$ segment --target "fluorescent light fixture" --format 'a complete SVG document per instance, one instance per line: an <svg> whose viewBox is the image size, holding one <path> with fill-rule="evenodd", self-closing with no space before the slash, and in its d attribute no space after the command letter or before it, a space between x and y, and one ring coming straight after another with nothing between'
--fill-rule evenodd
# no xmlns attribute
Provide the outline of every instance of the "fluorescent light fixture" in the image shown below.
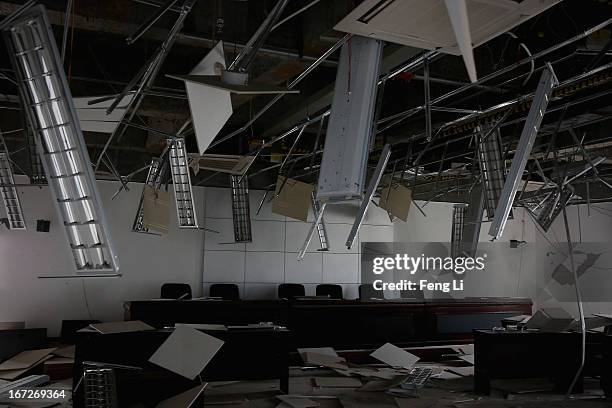
<svg viewBox="0 0 612 408"><path fill-rule="evenodd" d="M311 201L313 212L315 219L321 220L316 224L316 228L320 243L320 247L321 247L319 251L329 251L328 237L323 216L319 217L319 212L321 212L322 208L321 204L317 201L313 192L311 195Z"/></svg>
<svg viewBox="0 0 612 408"><path fill-rule="evenodd" d="M47 184L46 175L36 145L36 136L32 130L28 120L26 120L24 126L25 128L26 148L30 173L29 178L31 184Z"/></svg>
<svg viewBox="0 0 612 408"><path fill-rule="evenodd" d="M467 209L464 215L460 253L464 256L475 257L478 245L484 212L485 202L485 194L481 185L477 184L472 189L470 193Z"/></svg>
<svg viewBox="0 0 612 408"><path fill-rule="evenodd" d="M172 176L178 221L179 228L198 228L197 218L194 206L194 201L185 142L183 138L178 137L167 141L170 145L169 156L170 168Z"/></svg>
<svg viewBox="0 0 612 408"><path fill-rule="evenodd" d="M355 239L360 228L369 206L381 180L391 154L391 149L389 144L386 144L383 148L376 167L368 185L368 187L353 225L346 242L346 247L350 249Z"/></svg>
<svg viewBox="0 0 612 408"><path fill-rule="evenodd" d="M2 25L8 48L24 101L24 108L36 137L37 147L58 212L66 231L78 273L118 273L119 264L110 236L90 160L82 134L53 35L44 7L39 5L23 12L15 18L8 17L10 23Z"/></svg>
<svg viewBox="0 0 612 408"><path fill-rule="evenodd" d="M0 194L2 197L5 207L10 229L13 230L26 230L26 225L22 208L17 190L15 184L13 173L8 153L4 152L0 152Z"/></svg>
<svg viewBox="0 0 612 408"><path fill-rule="evenodd" d="M158 189L161 185L162 175L163 169L161 160L157 158L153 158L150 165L141 196L136 216L133 224L132 231L137 232L148 233L149 231L148 227L144 223L144 201L146 185L154 189Z"/></svg>
<svg viewBox="0 0 612 408"><path fill-rule="evenodd" d="M506 170L503 158L501 136L498 128L491 132L486 128L479 131L478 136L478 159L481 177L484 188L486 200L485 201L488 220L492 220L496 209L498 205L500 196L506 179Z"/></svg>
<svg viewBox="0 0 612 408"><path fill-rule="evenodd" d="M239 243L244 242L252 242L251 225L249 199L248 182L248 178L235 175L230 176L231 181L232 207L233 222L235 242Z"/></svg>
<svg viewBox="0 0 612 408"><path fill-rule="evenodd" d="M453 258L457 257L462 256L462 250L463 232L466 213L468 208L467 204L455 204L453 207L452 220L451 243L451 254Z"/></svg>
<svg viewBox="0 0 612 408"><path fill-rule="evenodd" d="M495 211L494 218L490 226L489 235L497 239L502 236L505 225L510 214L516 193L521 182L523 174L544 115L551 97L553 88L558 82L551 65L548 63L543 71L530 108L512 163L510 170L502 191L498 205Z"/></svg>
<svg viewBox="0 0 612 408"><path fill-rule="evenodd" d="M365 176L372 132L378 79L383 45L381 41L354 36L343 45L337 72L331 111L326 137L317 189L317 200L322 201L333 201L337 202L360 199L365 186Z"/></svg>

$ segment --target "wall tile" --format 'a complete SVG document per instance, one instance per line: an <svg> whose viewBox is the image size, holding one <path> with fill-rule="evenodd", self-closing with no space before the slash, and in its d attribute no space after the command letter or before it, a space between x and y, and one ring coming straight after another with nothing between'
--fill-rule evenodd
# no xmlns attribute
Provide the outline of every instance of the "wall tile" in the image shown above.
<svg viewBox="0 0 612 408"><path fill-rule="evenodd" d="M205 251L204 258L203 282L244 282L244 271L245 253L238 251Z"/></svg>
<svg viewBox="0 0 612 408"><path fill-rule="evenodd" d="M221 188L207 187L205 193L205 199L206 217L213 218L225 218L232 219L231 189L227 188Z"/></svg>
<svg viewBox="0 0 612 408"><path fill-rule="evenodd" d="M359 243L364 242L394 242L394 230L392 226L384 226L362 225L359 231Z"/></svg>
<svg viewBox="0 0 612 408"><path fill-rule="evenodd" d="M285 282L290 283L320 283L322 280L322 253L307 253L302 261L297 261L297 253L285 253Z"/></svg>
<svg viewBox="0 0 612 408"><path fill-rule="evenodd" d="M285 252L299 252L308 234L311 224L300 222L286 222L286 231ZM314 235L306 252L316 252L320 247L319 239Z"/></svg>
<svg viewBox="0 0 612 408"><path fill-rule="evenodd" d="M323 256L323 283L355 283L359 282L359 254L335 254L325 253Z"/></svg>
<svg viewBox="0 0 612 408"><path fill-rule="evenodd" d="M252 235L253 242L246 244L246 251L274 251L283 252L285 247L285 221L257 221L253 220L251 223Z"/></svg>
<svg viewBox="0 0 612 408"><path fill-rule="evenodd" d="M345 224L332 224L326 223L326 229L329 243L330 253L350 253L355 254L359 253L359 248L358 241L357 238L352 246L351 249L347 249L345 244L353 225ZM317 235L313 239L314 241L316 238L317 246L319 242Z"/></svg>
<svg viewBox="0 0 612 408"><path fill-rule="evenodd" d="M205 249L208 250L228 251L235 250L245 251L245 243L234 243L233 220L229 219L220 219L206 218L205 223L206 227L219 232L217 233L210 231L205 231Z"/></svg>
<svg viewBox="0 0 612 408"><path fill-rule="evenodd" d="M284 281L284 268L285 258L284 253L278 252L246 252L245 275L246 282L259 283L279 283Z"/></svg>

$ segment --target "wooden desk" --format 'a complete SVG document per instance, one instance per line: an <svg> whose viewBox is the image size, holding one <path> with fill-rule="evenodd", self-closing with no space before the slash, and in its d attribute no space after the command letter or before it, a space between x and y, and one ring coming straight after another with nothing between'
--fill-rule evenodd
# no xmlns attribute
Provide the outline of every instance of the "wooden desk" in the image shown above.
<svg viewBox="0 0 612 408"><path fill-rule="evenodd" d="M560 333L506 331L474 330L475 366L474 388L477 393L490 394L490 380L495 379L524 378L549 378L554 380L555 386L555 391L562 393L567 391L580 365L581 334L566 332ZM589 375L601 375L601 358L604 336L597 333L587 333L587 357L585 366L580 379L574 388L574 392L582 392L582 377Z"/></svg>
<svg viewBox="0 0 612 408"><path fill-rule="evenodd" d="M206 300L166 300L132 301L126 303L126 319L140 320L159 328L180 323L213 323L231 325L240 325L265 321L287 327L293 333L294 347L309 347L332 346L339 349L376 348L387 342L406 346L415 342L471 340L473 328L489 328L500 325L503 318L516 315L531 313L532 302L528 299L502 299L430 300L363 301L355 300L303 300L290 302L281 300L254 300L232 301Z"/></svg>
<svg viewBox="0 0 612 408"><path fill-rule="evenodd" d="M120 407L135 403L154 404L162 400L197 385L200 381L191 381L147 361L170 334L171 330L150 331L114 334L78 333L76 346L74 384L75 386L83 374L83 361L101 362L113 364L141 367L141 371L115 370ZM279 379L281 390L286 393L288 389L289 368L288 359L288 345L290 334L288 330L241 329L224 331L206 331L209 334L226 342L207 366L201 375L203 381L244 380ZM74 406L83 406L83 388L79 387Z"/></svg>

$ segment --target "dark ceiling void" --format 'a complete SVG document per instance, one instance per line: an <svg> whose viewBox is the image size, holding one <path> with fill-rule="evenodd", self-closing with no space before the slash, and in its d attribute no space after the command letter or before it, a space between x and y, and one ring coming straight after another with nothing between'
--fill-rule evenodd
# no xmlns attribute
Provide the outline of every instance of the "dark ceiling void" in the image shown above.
<svg viewBox="0 0 612 408"><path fill-rule="evenodd" d="M471 86L461 57L443 55L430 62L433 141L425 141L424 74L421 63L379 85L376 134L369 166L374 167L383 144L392 143L392 154L386 174L412 187L415 199L462 202L478 178L474 133L477 126L499 124L506 161L510 163L545 62L551 62L559 81L539 132L524 179L541 182L542 175L534 169L536 159L546 177L553 180L560 167L579 166L585 160L570 132L576 133L589 155L609 157L612 146L612 56L609 26L560 47L555 47L599 24L612 14L612 4L595 0L566 0L512 30L512 35L503 34L474 49L479 78L493 78ZM273 0L244 1L197 0L183 27L125 134L109 144L107 154L120 174L137 183L147 175L143 168L164 150L166 135L174 135L191 115L183 82L168 78L166 74L187 74L220 39L224 42L226 57L230 62L277 3ZM272 96L231 95L234 112L215 140L219 141L243 127L235 136L210 148L208 153L247 155L281 134L287 136L261 151L248 173L251 189L268 189L276 183L281 158L286 155L299 132L289 132L297 125L310 121L288 161L289 177L315 183L327 126L316 118L330 108L338 56L336 52L296 86L300 94L285 96L247 127L243 126L270 102ZM119 94L163 41L179 11L171 7L140 39L130 45L125 41L163 2L156 0L81 0L74 2L67 39L65 69L74 97ZM333 30L333 26L360 2L352 0L322 0L274 30L258 52L250 70L251 82L286 86L345 34ZM28 174L30 166L26 146L24 119L10 63L3 43L0 47L0 127L18 173ZM386 43L384 50L382 74L422 57L423 50ZM590 199L607 200L612 193L598 178L583 178L576 185L576 194L584 198L588 186ZM44 0L58 43L62 42L66 1ZM229 175L202 170L192 179L194 185L228 187ZM84 132L91 159L95 162L107 141L109 134ZM0 16L8 15L24 2L0 0ZM599 177L612 183L612 162L604 161L598 168ZM289 15L308 5L312 0L291 1L282 15ZM193 131L186 129L187 152L197 152ZM109 169L101 165L97 177L112 179ZM544 52L542 57L516 67L518 61Z"/></svg>

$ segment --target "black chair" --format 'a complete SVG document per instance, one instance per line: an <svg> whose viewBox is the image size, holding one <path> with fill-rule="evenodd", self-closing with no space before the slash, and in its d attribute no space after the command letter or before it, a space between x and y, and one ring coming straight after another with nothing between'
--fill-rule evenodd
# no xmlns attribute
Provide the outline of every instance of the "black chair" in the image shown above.
<svg viewBox="0 0 612 408"><path fill-rule="evenodd" d="M224 300L228 300L235 301L240 300L240 295L238 286L235 284L212 284L210 287L210 291L209 293L210 297L219 297Z"/></svg>
<svg viewBox="0 0 612 408"><path fill-rule="evenodd" d="M341 285L333 284L320 284L316 286L316 296L327 296L332 299L343 299L343 290Z"/></svg>
<svg viewBox="0 0 612 408"><path fill-rule="evenodd" d="M359 300L368 300L375 299L384 300L384 293L380 291L375 290L371 284L360 284L358 288L359 294Z"/></svg>
<svg viewBox="0 0 612 408"><path fill-rule="evenodd" d="M192 299L192 293L191 288L189 284L179 283L164 283L161 288L161 299Z"/></svg>
<svg viewBox="0 0 612 408"><path fill-rule="evenodd" d="M292 300L296 297L305 296L305 287L301 284L287 283L283 283L278 286L278 297L281 299L287 299Z"/></svg>

